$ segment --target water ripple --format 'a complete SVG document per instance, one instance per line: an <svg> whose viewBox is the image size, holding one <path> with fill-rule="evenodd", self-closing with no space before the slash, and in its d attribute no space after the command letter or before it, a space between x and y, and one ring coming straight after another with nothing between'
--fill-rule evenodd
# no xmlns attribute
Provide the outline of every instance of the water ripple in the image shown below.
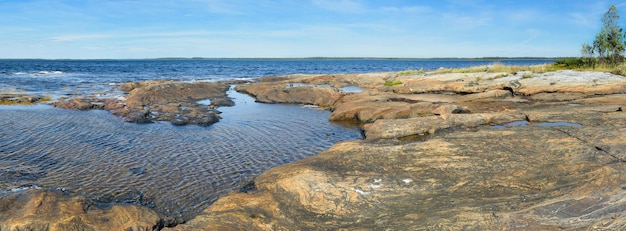
<svg viewBox="0 0 626 231"><path fill-rule="evenodd" d="M338 141L361 138L360 131L328 122L329 112L292 105L277 105L255 104L251 98L231 92L238 106L230 108L221 108L223 120L209 127L189 126L179 127L164 123L144 125L126 123L105 111L69 111L42 106L32 107L0 107L0 166L0 187L4 189L29 184L39 185L44 188L63 188L81 193L89 197L102 200L141 203L154 206L156 210L165 215L189 219L220 197L241 187L255 176L275 166L304 158L325 150Z"/></svg>

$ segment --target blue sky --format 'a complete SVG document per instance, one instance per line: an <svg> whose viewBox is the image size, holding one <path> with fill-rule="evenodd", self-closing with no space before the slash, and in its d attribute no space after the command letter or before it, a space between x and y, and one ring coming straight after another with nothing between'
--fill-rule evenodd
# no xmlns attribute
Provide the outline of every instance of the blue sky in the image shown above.
<svg viewBox="0 0 626 231"><path fill-rule="evenodd" d="M517 1L449 0L272 0L34 0L0 0L0 58L145 58L168 57L318 57L413 57L418 58L441 57L528 56L578 56L582 42L591 42L601 26L601 17L611 5L615 5L626 20L626 1L568 0Z"/></svg>

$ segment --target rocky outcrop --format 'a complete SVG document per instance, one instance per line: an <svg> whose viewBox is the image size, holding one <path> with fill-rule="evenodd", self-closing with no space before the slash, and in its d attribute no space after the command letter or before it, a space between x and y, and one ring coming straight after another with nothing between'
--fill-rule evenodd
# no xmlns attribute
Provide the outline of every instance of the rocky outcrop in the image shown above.
<svg viewBox="0 0 626 231"><path fill-rule="evenodd" d="M459 100L457 96L428 94L402 95L396 94L392 92L368 91L362 93L347 95L336 102L333 108L330 118L331 121L353 121L363 123L370 123L380 119L402 119L420 117L432 115L447 114L470 113L469 109L451 103Z"/></svg>
<svg viewBox="0 0 626 231"><path fill-rule="evenodd" d="M590 72L581 72L567 70L561 71L536 74L521 72L514 75L506 73L460 73L438 74L424 74L416 76L402 76L394 78L404 84L393 89L396 93L405 94L438 93L442 93L471 94L485 92L493 90L509 90L515 94L524 95L534 95L540 93L579 93L583 95L603 95L625 93L623 89L626 85L623 81L624 77L608 73Z"/></svg>
<svg viewBox="0 0 626 231"><path fill-rule="evenodd" d="M108 205L104 207L97 206L92 202L81 196L66 194L60 191L49 191L38 189L32 189L21 192L4 192L0 194L0 230L96 230L156 230L160 228L161 221L157 213L145 207L134 205Z"/></svg>
<svg viewBox="0 0 626 231"><path fill-rule="evenodd" d="M300 230L304 229L325 230L345 229L444 230L562 230L595 229L618 230L626 228L626 200L624 200L626 180L626 112L605 111L569 118L582 125L556 124L541 126L537 125L492 127L482 122L500 118L496 116L482 115L461 119L446 132L435 132L422 142L405 142L393 139L380 139L344 142L336 145L327 151L301 161L274 168L258 177L254 182L256 189L245 193L234 193L218 201L191 222L173 228L177 230L215 230L232 229L255 230ZM522 119L512 114L510 120ZM564 108L555 108L555 113Z"/></svg>
<svg viewBox="0 0 626 231"><path fill-rule="evenodd" d="M585 96L599 95L620 94L626 93L626 83L624 83L625 77L608 73L588 72L564 71L560 71L558 72L552 72L541 74L537 74L532 78L526 78L519 80L521 87L515 92L524 95L535 95L539 93L576 93Z"/></svg>
<svg viewBox="0 0 626 231"><path fill-rule="evenodd" d="M333 88L316 86L303 86L291 87L282 83L258 83L260 84L248 85L240 85L237 87L237 91L248 94L255 97L257 102L268 103L288 103L313 105L325 107L329 107L333 105L337 99L341 96L340 92Z"/></svg>
<svg viewBox="0 0 626 231"><path fill-rule="evenodd" d="M207 82L195 83L168 82L163 83L149 84L130 90L129 95L125 101L125 105L129 109L131 117L125 117L131 122L136 122L145 119L152 121L170 121L176 125L195 124L206 126L219 121L218 112L212 108L219 106L231 106L235 104L227 97L226 92L230 85L226 83L205 83ZM205 99L211 99L211 105L207 106L199 104L196 102Z"/></svg>
<svg viewBox="0 0 626 231"><path fill-rule="evenodd" d="M313 105L330 108L340 99L344 96L352 94L351 92L345 92L340 89L343 87L350 86L362 88L371 88L375 89L384 85L385 79L396 74L391 73L371 73L367 74L349 74L327 75L294 75L267 77L258 79L256 84L237 85L237 91L250 95L256 98L257 102L268 103L287 103Z"/></svg>
<svg viewBox="0 0 626 231"><path fill-rule="evenodd" d="M476 73L459 80L460 74L380 77L381 80L401 79L403 85L388 87L366 87L364 92L346 95L338 99L332 109L331 119L364 122L365 140L343 142L316 156L274 168L256 178L245 191L235 192L219 200L194 219L171 229L179 230L459 230L626 230L626 145L626 114L623 110L626 96L622 95L626 81L624 77L601 73L583 73L566 71L536 75L532 78L549 78L548 82L532 80L527 76L505 76ZM574 76L579 76L606 81L596 86ZM314 77L323 83L332 82L328 77ZM558 84L564 85L559 89L549 88ZM556 84L549 83L560 79L564 80ZM291 81L289 77L279 81Z"/></svg>
<svg viewBox="0 0 626 231"><path fill-rule="evenodd" d="M466 73L446 74L425 73L411 76L382 73L363 75L298 75L264 78L253 84L239 85L238 90L255 96L261 102L313 104L331 107L331 120L359 122L362 126L367 139L342 142L315 156L274 168L260 175L241 190L218 200L194 219L166 230L620 230L626 229L626 106L626 78L606 73L561 71L541 74ZM161 82L129 86L132 101L126 101L126 108L140 108L159 111L180 110L178 102L191 99L190 95L181 96L160 90L187 86ZM356 93L339 92L336 88L348 85L359 86L364 92ZM396 86L384 86L385 81L398 81L403 83ZM21 224L17 218L4 224Z"/></svg>
<svg viewBox="0 0 626 231"><path fill-rule="evenodd" d="M447 129L464 128L468 128L501 124L518 121L522 121L526 119L525 115L518 113L483 113L479 114L452 114L437 116L431 116L403 119L382 119L370 124L365 124L364 128L367 139L389 139L398 138L416 135L433 134L436 132Z"/></svg>
<svg viewBox="0 0 626 231"><path fill-rule="evenodd" d="M50 97L44 96L34 95L14 94L0 93L0 105L30 105L45 102L51 101Z"/></svg>
<svg viewBox="0 0 626 231"><path fill-rule="evenodd" d="M406 75L391 77L387 75L379 76L380 80L387 80L400 81L401 85L388 87L378 86L370 86L363 88L364 92L344 97L337 101L332 110L331 121L339 121L348 120L363 123L370 123L380 119L400 119L420 117L441 114L441 110L434 109L455 108L447 113L444 109L444 114L466 113L470 112L477 113L500 111L513 109L529 101L546 102L562 102L601 95L622 94L626 88L626 77L606 73L592 72L559 71L540 74L529 75L523 72L513 75L505 73L460 73L438 74L428 73L416 75Z"/></svg>
<svg viewBox="0 0 626 231"><path fill-rule="evenodd" d="M175 125L198 124L196 125L207 126L219 121L219 112L215 108L221 106L230 106L234 105L233 101L227 97L226 91L228 90L230 85L227 83L210 83L206 82L192 83L165 81L156 81L152 82L142 82L122 84L119 88L129 94L122 99L103 99L92 97L80 97L61 100L54 103L55 106L61 108L82 110L97 109L101 109L110 111L114 114L122 117L126 122L147 123L155 121L169 121ZM211 101L211 105L203 105L198 103L198 101L207 99Z"/></svg>
<svg viewBox="0 0 626 231"><path fill-rule="evenodd" d="M114 112L114 114L123 115L129 111L125 106L123 102L119 100L113 99L103 99L92 97L76 97L72 98L62 99L53 103L54 106L58 108L77 110L93 110L91 109L108 110Z"/></svg>

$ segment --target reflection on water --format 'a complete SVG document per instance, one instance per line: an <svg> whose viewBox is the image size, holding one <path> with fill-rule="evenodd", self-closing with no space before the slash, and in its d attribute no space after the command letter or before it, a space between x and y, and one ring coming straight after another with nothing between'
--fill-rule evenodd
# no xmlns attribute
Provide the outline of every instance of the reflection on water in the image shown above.
<svg viewBox="0 0 626 231"><path fill-rule="evenodd" d="M339 90L344 92L351 93L357 93L362 92L362 89L360 87L354 86L347 86L339 88Z"/></svg>
<svg viewBox="0 0 626 231"><path fill-rule="evenodd" d="M491 126L491 128L495 128L499 129L501 128L516 127L520 127L529 125L530 124L526 121L515 121L503 125L499 125Z"/></svg>
<svg viewBox="0 0 626 231"><path fill-rule="evenodd" d="M308 109L295 105L280 105L258 104L250 97L231 91L230 95L235 99L236 107L221 107L223 120L209 127L191 126L178 127L167 123L142 125L123 122L118 118L105 111L70 111L43 106L28 107L20 106L0 106L0 189L8 189L31 184L44 188L62 188L84 194L88 197L106 201L134 202L154 206L156 210L165 215L189 219L227 192L241 188L249 180L272 167L304 158L322 151L339 141L362 138L359 130L328 122L329 111Z"/></svg>

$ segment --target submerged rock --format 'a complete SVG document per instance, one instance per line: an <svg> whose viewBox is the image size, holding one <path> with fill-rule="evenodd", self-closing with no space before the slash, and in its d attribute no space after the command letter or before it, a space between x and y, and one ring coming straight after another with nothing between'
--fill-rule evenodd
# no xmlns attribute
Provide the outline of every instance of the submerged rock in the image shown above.
<svg viewBox="0 0 626 231"><path fill-rule="evenodd" d="M10 94L0 93L0 105L30 105L45 102L51 101L50 97L44 96L34 95L14 94Z"/></svg>

